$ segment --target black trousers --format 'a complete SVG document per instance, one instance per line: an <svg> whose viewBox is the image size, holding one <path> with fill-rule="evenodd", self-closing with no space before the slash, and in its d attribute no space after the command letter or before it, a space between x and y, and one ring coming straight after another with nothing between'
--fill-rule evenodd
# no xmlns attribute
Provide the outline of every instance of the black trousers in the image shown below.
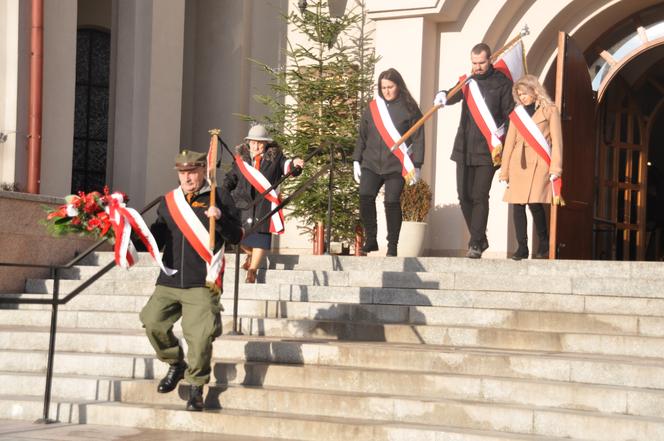
<svg viewBox="0 0 664 441"><path fill-rule="evenodd" d="M515 232L516 238L520 249L524 250L528 250L527 220L526 213L526 204L512 204ZM527 204L532 214L540 244L540 251L548 249L548 230L545 210L544 209L544 204L540 203L534 203L532 204Z"/></svg>
<svg viewBox="0 0 664 441"><path fill-rule="evenodd" d="M457 162L457 187L458 197L463 215L470 235L469 246L473 246L482 247L482 244L486 243L486 229L488 220L489 208L489 193L494 174L497 169L491 165L470 166Z"/></svg>
<svg viewBox="0 0 664 441"><path fill-rule="evenodd" d="M377 232L376 206L375 202L378 192L383 185L385 185L385 197L384 202L388 234L387 238L389 247L395 252L398 241L402 220L402 214L400 204L400 198L405 182L401 174L397 173L386 175L380 175L375 173L368 169L363 168L360 180L359 195L360 193L360 216L365 232L366 238L375 240Z"/></svg>

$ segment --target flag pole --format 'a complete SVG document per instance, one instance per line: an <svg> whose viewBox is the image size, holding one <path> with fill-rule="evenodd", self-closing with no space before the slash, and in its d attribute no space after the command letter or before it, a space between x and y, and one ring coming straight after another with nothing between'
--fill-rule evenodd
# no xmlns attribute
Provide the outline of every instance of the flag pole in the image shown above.
<svg viewBox="0 0 664 441"><path fill-rule="evenodd" d="M207 157L207 178L210 188L210 194L209 209L210 209L216 206L216 175L218 142L221 131L220 129L212 129L207 132L211 135L209 149ZM215 243L216 217L211 215L209 218L209 248L212 254L214 254ZM219 288L212 282L208 284L208 288L213 292L217 292Z"/></svg>
<svg viewBox="0 0 664 441"><path fill-rule="evenodd" d="M427 121L436 111L445 106L442 104L436 104L431 108L408 130L403 134L401 138L390 147L390 150L393 151L407 139ZM521 40L524 36L529 35L529 29L527 25L524 26L518 35L514 37L509 41L500 49L493 54L490 59L492 63L502 55L506 51L508 50ZM457 94L462 88L464 84L463 82L458 82L447 94L447 99Z"/></svg>

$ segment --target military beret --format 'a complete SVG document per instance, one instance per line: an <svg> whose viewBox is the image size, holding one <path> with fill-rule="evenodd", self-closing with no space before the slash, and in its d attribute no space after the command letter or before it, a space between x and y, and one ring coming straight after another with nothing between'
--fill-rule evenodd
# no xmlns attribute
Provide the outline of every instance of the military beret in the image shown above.
<svg viewBox="0 0 664 441"><path fill-rule="evenodd" d="M188 150L184 149L178 154L175 159L175 169L182 171L183 170L188 170L193 169L199 167L206 167L206 159L207 153Z"/></svg>

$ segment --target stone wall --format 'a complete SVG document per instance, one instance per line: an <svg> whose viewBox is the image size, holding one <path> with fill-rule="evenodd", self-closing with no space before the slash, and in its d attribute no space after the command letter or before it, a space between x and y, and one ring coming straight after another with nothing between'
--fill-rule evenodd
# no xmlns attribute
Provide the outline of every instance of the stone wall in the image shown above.
<svg viewBox="0 0 664 441"><path fill-rule="evenodd" d="M39 264L64 264L71 260L75 255L90 246L95 241L72 236L59 238L51 237L44 226L38 222L45 217L44 205L56 206L64 203L64 199L46 196L0 191L0 262L9 262ZM0 293L12 293L23 292L26 278L48 277L48 270L42 269L10 268L0 266Z"/></svg>

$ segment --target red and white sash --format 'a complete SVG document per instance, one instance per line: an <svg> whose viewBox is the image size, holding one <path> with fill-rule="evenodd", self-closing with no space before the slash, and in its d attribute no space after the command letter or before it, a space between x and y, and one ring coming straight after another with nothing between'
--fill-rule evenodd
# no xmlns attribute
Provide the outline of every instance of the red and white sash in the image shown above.
<svg viewBox="0 0 664 441"><path fill-rule="evenodd" d="M542 132L532 118L527 112L523 106L520 105L515 107L514 111L509 116L511 121L525 140L547 164L550 168L551 158L551 147ZM553 199L553 203L557 205L559 204L564 205L564 202L561 196L562 183L562 179L558 178L551 182Z"/></svg>
<svg viewBox="0 0 664 441"><path fill-rule="evenodd" d="M498 127L490 112L475 80L472 79L468 80L466 74L460 78L461 83L466 82L462 89L472 117L486 140L488 147L495 165L499 164L500 160L499 156L502 151L502 143L504 142L505 132L504 126ZM520 39L516 44L502 54L500 59L494 63L494 68L502 73L511 80L515 82L526 74L525 53L523 42Z"/></svg>
<svg viewBox="0 0 664 441"><path fill-rule="evenodd" d="M206 281L209 284L214 284L221 289L222 285L222 279L225 267L224 246L216 253L209 248L209 231L202 223L186 200L182 189L179 187L165 195L166 205L174 221L186 239L198 254L206 263L207 270Z"/></svg>
<svg viewBox="0 0 664 441"><path fill-rule="evenodd" d="M472 78L468 80L466 74L460 78L460 82L465 82L462 90L467 104L473 119L483 135L487 143L492 158L495 165L499 162L499 156L502 150L502 144L504 140L505 132L504 126L498 127L481 93L476 81Z"/></svg>
<svg viewBox="0 0 664 441"><path fill-rule="evenodd" d="M163 272L169 276L174 274L178 271L164 266L162 261L162 257L157 244L147 225L139 213L134 209L126 206L123 195L119 193L112 193L110 197L108 205L105 207L105 211L109 216L115 235L114 255L116 264L122 268L127 269L135 264L138 260L138 256L135 248L130 238L132 231L134 231L146 247L149 253L158 264Z"/></svg>
<svg viewBox="0 0 664 441"><path fill-rule="evenodd" d="M239 169L242 174L259 194L263 194L266 190L272 186L268 180L260 171L243 160L238 153L235 157L235 161ZM279 210L271 216L269 231L272 233L281 234L285 231L283 211ZM277 190L273 189L264 196L271 204L272 210L281 203ZM290 167L290 163L286 163L285 169Z"/></svg>
<svg viewBox="0 0 664 441"><path fill-rule="evenodd" d="M398 131L393 122L389 113L385 100L380 97L376 97L370 104L370 110L373 121L383 141L391 152L395 155L402 165L402 175L407 182L414 178L415 174L415 167L408 153L408 148L405 142L398 146L395 145L402 135Z"/></svg>

